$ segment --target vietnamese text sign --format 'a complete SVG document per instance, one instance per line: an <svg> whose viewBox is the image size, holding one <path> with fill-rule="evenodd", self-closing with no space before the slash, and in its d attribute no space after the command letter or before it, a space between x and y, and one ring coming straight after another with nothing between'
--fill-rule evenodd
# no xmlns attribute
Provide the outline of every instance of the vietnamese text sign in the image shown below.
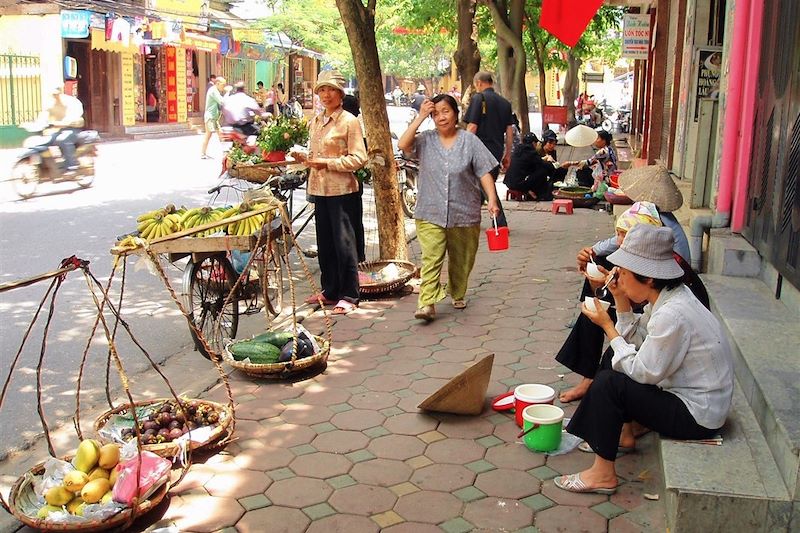
<svg viewBox="0 0 800 533"><path fill-rule="evenodd" d="M177 122L178 118L177 107L178 103L177 84L177 56L175 47L165 46L166 54L166 78L167 114L168 122Z"/></svg>
<svg viewBox="0 0 800 533"><path fill-rule="evenodd" d="M61 38L85 38L89 36L89 31L91 12L83 10L61 10Z"/></svg>
<svg viewBox="0 0 800 533"><path fill-rule="evenodd" d="M722 59L722 50L718 47L712 48L702 48L698 50L698 64L695 100L694 121L698 121L700 99L710 97L714 98L718 96L720 75Z"/></svg>
<svg viewBox="0 0 800 533"><path fill-rule="evenodd" d="M625 58L634 59L647 60L648 56L650 40L650 15L646 14L624 14L623 31L623 41L621 57Z"/></svg>
<svg viewBox="0 0 800 533"><path fill-rule="evenodd" d="M206 31L208 26L208 16L209 2L206 0L146 0L146 8L164 20L179 20L189 28L202 31Z"/></svg>
<svg viewBox="0 0 800 533"><path fill-rule="evenodd" d="M134 61L133 54L123 52L120 57L121 61L122 113L122 122L124 126L131 126L135 125L136 119L136 94L134 80Z"/></svg>
<svg viewBox="0 0 800 533"><path fill-rule="evenodd" d="M176 83L177 97L177 122L186 122L188 118L187 115L187 75L186 50L178 48L176 56L176 67L177 79Z"/></svg>

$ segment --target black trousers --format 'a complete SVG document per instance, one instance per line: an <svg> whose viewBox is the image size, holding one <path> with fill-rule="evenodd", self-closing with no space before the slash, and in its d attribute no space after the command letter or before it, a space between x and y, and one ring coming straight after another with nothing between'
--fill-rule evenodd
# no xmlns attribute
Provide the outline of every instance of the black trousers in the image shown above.
<svg viewBox="0 0 800 533"><path fill-rule="evenodd" d="M498 227L508 227L507 221L501 201L499 195L497 195L497 200L499 208L499 213L497 217L497 223ZM496 166L490 173L496 182L499 175L500 170L500 166ZM481 185L481 193L483 200L487 200L487 198ZM499 159L499 161L502 157L502 153Z"/></svg>
<svg viewBox="0 0 800 533"><path fill-rule="evenodd" d="M351 203L350 208L348 212L354 229L356 244L357 255L359 264L366 261L365 248L365 234L363 220L363 195L364 187L363 183L359 179L359 188L357 201Z"/></svg>
<svg viewBox="0 0 800 533"><path fill-rule="evenodd" d="M678 439L706 439L714 436L719 430L706 428L697 423L682 400L672 393L665 391L654 385L646 385L638 383L625 374L611 370L602 370L595 378L586 395L582 400L566 429L570 433L584 439L599 457L613 462L616 458L623 423L635 421L667 438Z"/></svg>
<svg viewBox="0 0 800 533"><path fill-rule="evenodd" d="M359 303L359 288L357 264L358 260L355 231L351 217L360 202L359 193L354 193L331 197L315 196L315 222L319 261L321 273L321 285L325 298L336 301L345 300L355 304Z"/></svg>

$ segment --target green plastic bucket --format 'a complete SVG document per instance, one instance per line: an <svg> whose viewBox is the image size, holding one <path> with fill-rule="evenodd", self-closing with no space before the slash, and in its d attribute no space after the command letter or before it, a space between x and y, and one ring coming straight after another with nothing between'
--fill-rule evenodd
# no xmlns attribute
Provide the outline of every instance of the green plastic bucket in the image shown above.
<svg viewBox="0 0 800 533"><path fill-rule="evenodd" d="M557 449L561 442L563 411L560 407L547 404L539 404L526 407L523 411L523 430L526 432L523 437L524 444L531 450L539 452L549 452Z"/></svg>

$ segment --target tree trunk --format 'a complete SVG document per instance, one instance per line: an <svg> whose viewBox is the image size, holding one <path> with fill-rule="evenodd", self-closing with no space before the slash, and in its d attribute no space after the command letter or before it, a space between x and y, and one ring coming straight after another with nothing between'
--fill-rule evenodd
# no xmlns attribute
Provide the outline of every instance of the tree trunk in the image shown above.
<svg viewBox="0 0 800 533"><path fill-rule="evenodd" d="M529 124L527 94L525 82L526 66L526 56L522 40L522 30L525 4L524 0L511 0L510 8L506 8L506 3L502 0L487 0L487 5L491 11L497 37L499 84L499 91L510 101L519 121L521 132L529 132Z"/></svg>
<svg viewBox="0 0 800 533"><path fill-rule="evenodd" d="M579 88L578 71L581 65L582 61L572 53L571 49L567 55L568 68L565 76L563 90L563 95L568 115L568 127L573 127L577 122L575 116L575 102Z"/></svg>
<svg viewBox="0 0 800 533"><path fill-rule="evenodd" d="M535 31L529 19L528 23L529 27L529 33L533 47L535 60L539 77L539 112L543 114L543 108L547 103L546 78L546 70L544 64L544 57L547 52L544 48L540 40L536 36ZM543 128L546 129L547 125L543 123Z"/></svg>
<svg viewBox="0 0 800 533"><path fill-rule="evenodd" d="M405 237L404 218L400 203L391 139L382 83L382 77L375 36L375 0L369 0L365 7L360 0L335 0L347 34L352 53L360 90L360 98L370 156L377 215L380 259L404 259L408 257Z"/></svg>
<svg viewBox="0 0 800 533"><path fill-rule="evenodd" d="M476 4L475 0L457 0L458 44L454 57L461 82L461 94L465 94L472 83L475 75L480 69L481 58L477 43L477 39L474 21Z"/></svg>

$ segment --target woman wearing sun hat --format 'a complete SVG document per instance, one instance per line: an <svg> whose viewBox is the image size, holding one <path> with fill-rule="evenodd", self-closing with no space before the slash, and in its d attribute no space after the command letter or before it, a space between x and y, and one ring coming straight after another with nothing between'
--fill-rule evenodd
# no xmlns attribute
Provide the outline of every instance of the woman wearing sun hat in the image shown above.
<svg viewBox="0 0 800 533"><path fill-rule="evenodd" d="M567 431L584 439L596 454L593 465L585 471L556 478L554 482L558 487L571 492L611 494L616 491L617 479L614 462L620 449L634 446L634 437L629 423L634 421L672 439L703 439L713 437L723 425L730 408L733 390L733 367L730 349L719 322L680 280L684 273L673 257L674 236L669 228L640 224L631 229L619 249L608 258L616 266L609 285L617 310L616 324L599 305L594 312L583 306L582 313L605 332L613 350L612 369L599 372L568 425ZM633 302L647 302L641 314L632 312Z"/></svg>
<svg viewBox="0 0 800 533"><path fill-rule="evenodd" d="M308 193L315 197L315 223L322 292L306 299L307 303L321 302L333 306L333 314L346 314L358 307L359 302L358 259L355 231L350 214L355 211L360 202L359 185L353 172L363 167L367 159L361 128L357 118L342 108L345 80L336 70L327 70L320 73L314 89L324 107L324 112L317 115L311 120L309 131L309 154L294 153L295 157L309 166Z"/></svg>

